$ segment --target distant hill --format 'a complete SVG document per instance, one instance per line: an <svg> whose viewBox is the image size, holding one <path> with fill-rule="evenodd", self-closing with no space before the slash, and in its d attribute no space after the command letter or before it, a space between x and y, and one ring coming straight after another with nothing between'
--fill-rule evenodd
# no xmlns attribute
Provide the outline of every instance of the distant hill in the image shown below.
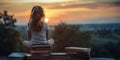
<svg viewBox="0 0 120 60"><path fill-rule="evenodd" d="M108 32L108 30L113 32L118 31L120 31L120 23L115 23L111 24L68 24L71 26L76 26L80 27L80 30L83 31L95 32L99 30L107 30ZM27 26L25 25L18 25L16 28L21 34L23 36L24 40L27 40ZM50 26L49 30L53 30L55 26L56 25L50 25L49 28ZM116 33L119 34L120 36L120 33Z"/></svg>
<svg viewBox="0 0 120 60"><path fill-rule="evenodd" d="M120 23L110 23L108 24L68 24L71 26L76 26L80 27L80 30L85 31L90 31L103 30L113 30L117 29L120 30ZM53 29L55 25L51 25L50 28Z"/></svg>

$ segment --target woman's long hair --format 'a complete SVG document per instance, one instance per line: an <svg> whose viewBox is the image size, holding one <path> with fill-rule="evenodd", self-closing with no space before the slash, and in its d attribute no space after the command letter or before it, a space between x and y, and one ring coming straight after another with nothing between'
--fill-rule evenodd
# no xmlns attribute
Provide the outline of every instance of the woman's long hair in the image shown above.
<svg viewBox="0 0 120 60"><path fill-rule="evenodd" d="M30 19L29 20L28 27L33 31L41 31L43 27L43 24L42 19L43 21L45 16L44 13L43 8L39 6L34 6L31 12Z"/></svg>

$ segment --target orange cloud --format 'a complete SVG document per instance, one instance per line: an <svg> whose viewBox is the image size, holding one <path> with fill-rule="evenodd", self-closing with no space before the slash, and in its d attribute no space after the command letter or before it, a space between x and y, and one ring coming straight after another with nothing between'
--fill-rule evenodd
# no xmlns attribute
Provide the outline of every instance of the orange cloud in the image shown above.
<svg viewBox="0 0 120 60"><path fill-rule="evenodd" d="M24 22L26 25L29 19L31 8L36 5L39 5L43 7L44 8L46 17L50 19L49 20L48 24L56 24L60 22L61 21L70 23L68 22L80 22L78 21L82 22L82 19L97 18L104 18L108 17L106 18L113 17L120 17L120 13L119 10L120 12L119 4L115 4L115 2L113 3L114 2L109 3L111 2L106 3L106 4L102 2L103 3L99 3L95 1L97 0L85 1L80 1L77 0L73 1L66 2L48 3L6 3L0 4L1 5L0 9L3 10L7 9L7 10L11 12L11 14L14 14L16 19L18 20L18 23L20 23Z"/></svg>

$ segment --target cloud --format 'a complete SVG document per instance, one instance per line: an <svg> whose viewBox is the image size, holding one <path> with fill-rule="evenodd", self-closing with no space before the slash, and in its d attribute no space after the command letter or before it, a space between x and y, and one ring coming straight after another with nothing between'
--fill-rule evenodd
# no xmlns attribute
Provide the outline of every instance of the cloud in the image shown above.
<svg viewBox="0 0 120 60"><path fill-rule="evenodd" d="M120 17L120 12L119 12L120 10L119 5L120 7L119 1L113 1L107 2L109 1L105 2L99 2L100 0L99 1L95 0L97 1L93 0L78 0L80 1L73 0L75 1L63 2L59 2L55 3L57 2L51 3L0 3L0 10L8 10L10 12L14 12L15 16L18 20L18 21L22 21L17 23L26 22L27 22L29 18L30 12L33 6L38 5L42 6L44 8L46 16L47 17L50 19L50 23L53 24L59 22L61 21L59 20L62 20L69 23L70 21L73 22L81 22L78 20L83 19L98 18L105 18L116 17L116 16Z"/></svg>
<svg viewBox="0 0 120 60"><path fill-rule="evenodd" d="M120 6L120 1L116 1L114 2L109 2L107 3L115 6Z"/></svg>
<svg viewBox="0 0 120 60"><path fill-rule="evenodd" d="M51 4L46 8L51 9L62 9L75 8L84 8L95 9L101 7L110 8L108 7L114 6L115 7L119 7L120 5L120 1L112 1L108 2L110 1L105 2L101 1L103 2L96 1L90 0L92 1L80 1L82 0L78 1L67 2L59 3L53 3Z"/></svg>
<svg viewBox="0 0 120 60"><path fill-rule="evenodd" d="M15 3L29 3L34 2L36 3L41 2L46 3L59 2L63 2L72 1L74 0L1 0L0 2L4 2L2 3L6 2Z"/></svg>
<svg viewBox="0 0 120 60"><path fill-rule="evenodd" d="M70 2L58 3L57 4L55 3L53 4L48 7L50 9L60 9L67 8L65 9L70 8L96 8L97 6L97 4L95 2L91 1L84 2L76 1L72 1L74 2Z"/></svg>
<svg viewBox="0 0 120 60"><path fill-rule="evenodd" d="M9 2L4 3L0 2L0 10L4 11L2 10L8 10L12 12L21 12L29 10L34 6L37 5L45 7L49 5L48 4L42 3L7 3Z"/></svg>
<svg viewBox="0 0 120 60"><path fill-rule="evenodd" d="M62 9L77 8L85 8L92 9L96 9L100 7L103 7L108 8L112 6L116 6L114 7L119 6L120 6L120 1L106 2L97 2L97 0L96 1L94 0L90 0L92 1L88 0L83 1L81 0L75 0L75 1L61 2L47 3L7 3L9 2L3 3L1 1L0 5L0 9L2 10L6 10L7 9L11 11L17 11L17 12L21 11L19 12L24 11L31 9L33 6L38 5L45 7L43 8L52 9Z"/></svg>
<svg viewBox="0 0 120 60"><path fill-rule="evenodd" d="M29 8L30 6L29 5L22 3L24 4L20 4L8 3L0 3L0 9L3 10L8 10L12 12L19 12L24 11L31 8Z"/></svg>

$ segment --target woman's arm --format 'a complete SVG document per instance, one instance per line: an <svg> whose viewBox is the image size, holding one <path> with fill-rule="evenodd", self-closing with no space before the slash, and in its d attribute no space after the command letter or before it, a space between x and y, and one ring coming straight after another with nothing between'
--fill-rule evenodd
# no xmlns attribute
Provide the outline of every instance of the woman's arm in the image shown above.
<svg viewBox="0 0 120 60"><path fill-rule="evenodd" d="M28 31L28 41L32 40L31 39L31 31Z"/></svg>

